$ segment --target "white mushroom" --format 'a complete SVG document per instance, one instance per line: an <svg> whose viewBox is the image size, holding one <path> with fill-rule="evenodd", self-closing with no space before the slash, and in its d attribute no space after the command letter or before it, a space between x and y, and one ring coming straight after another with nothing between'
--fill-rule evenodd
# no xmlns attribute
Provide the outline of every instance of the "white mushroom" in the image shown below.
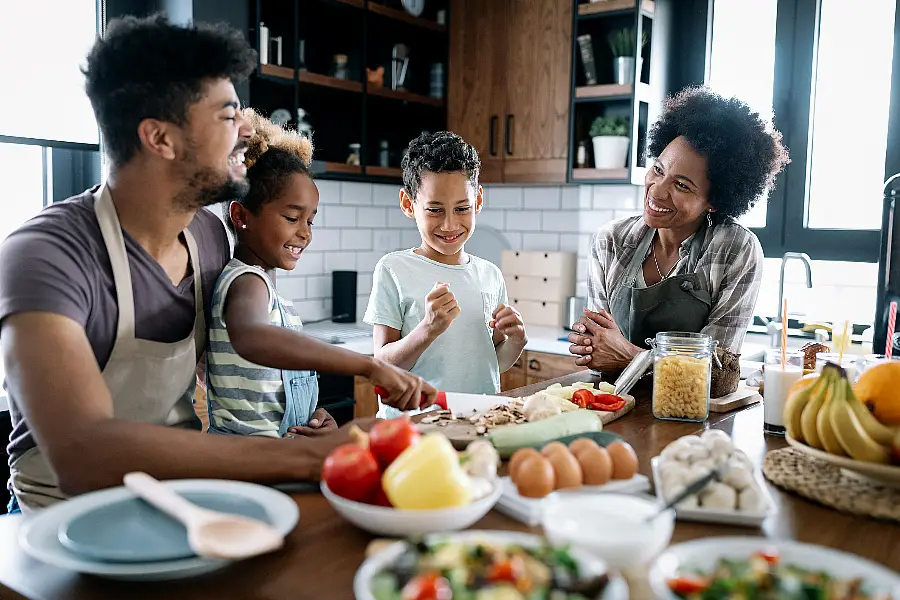
<svg viewBox="0 0 900 600"><path fill-rule="evenodd" d="M755 484L747 487L740 491L738 495L738 509L747 512L759 513L765 510L766 503L761 492Z"/></svg>
<svg viewBox="0 0 900 600"><path fill-rule="evenodd" d="M731 439L729 435L722 430L714 429L708 429L702 433L700 438L711 450L714 443L718 440L727 442L731 445Z"/></svg>
<svg viewBox="0 0 900 600"><path fill-rule="evenodd" d="M722 483L713 482L701 491L699 501L701 506L708 509L731 510L735 510L737 503L737 494L734 488Z"/></svg>
<svg viewBox="0 0 900 600"><path fill-rule="evenodd" d="M561 413L560 405L552 395L543 392L539 392L525 399L523 410L527 421L532 422L542 420L557 415Z"/></svg>
<svg viewBox="0 0 900 600"><path fill-rule="evenodd" d="M489 440L480 439L472 442L467 446L464 455L463 467L466 473L472 477L478 477L489 481L495 479L497 475L497 469L500 463L500 458L498 452Z"/></svg>
<svg viewBox="0 0 900 600"><path fill-rule="evenodd" d="M676 506L677 508L686 509L696 509L699 505L699 501L697 495L694 494L686 497L680 502Z"/></svg>
<svg viewBox="0 0 900 600"><path fill-rule="evenodd" d="M723 482L739 491L753 485L754 481L754 477L752 472L744 463L737 459L731 459L723 476Z"/></svg>
<svg viewBox="0 0 900 600"><path fill-rule="evenodd" d="M666 446L662 451L660 456L664 458L672 458L676 460L680 460L679 456L679 452L690 445L687 441L682 438L679 438Z"/></svg>
<svg viewBox="0 0 900 600"><path fill-rule="evenodd" d="M675 480L663 481L663 495L667 501L674 498L686 489L684 482Z"/></svg>
<svg viewBox="0 0 900 600"><path fill-rule="evenodd" d="M674 461L670 461L660 467L660 476L664 487L670 482L685 483L689 467L682 463Z"/></svg>
<svg viewBox="0 0 900 600"><path fill-rule="evenodd" d="M694 464L696 462L709 459L710 455L709 451L704 445L692 445L679 452L680 459Z"/></svg>

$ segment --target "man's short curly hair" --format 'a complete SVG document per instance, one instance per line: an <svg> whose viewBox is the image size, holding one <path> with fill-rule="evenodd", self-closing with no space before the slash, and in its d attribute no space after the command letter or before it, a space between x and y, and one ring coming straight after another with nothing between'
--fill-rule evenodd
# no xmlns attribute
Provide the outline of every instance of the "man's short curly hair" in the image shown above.
<svg viewBox="0 0 900 600"><path fill-rule="evenodd" d="M477 188L480 170L480 159L474 147L467 143L457 134L447 131L441 131L436 133L424 133L412 140L402 161L403 179L404 187L411 197L415 199L421 183L423 173L463 172L471 184Z"/></svg>
<svg viewBox="0 0 900 600"><path fill-rule="evenodd" d="M710 191L708 201L721 214L736 218L748 212L772 187L776 177L790 161L780 133L745 103L735 98L726 98L704 87L690 87L665 100L661 116L649 131L647 152L650 158L658 157L670 142L682 135L693 148L706 158Z"/></svg>
<svg viewBox="0 0 900 600"><path fill-rule="evenodd" d="M91 102L102 136L106 153L114 164L124 164L138 152L141 146L138 134L138 124L144 119L151 118L183 125L187 122L189 107L200 99L207 81L225 78L237 83L247 78L256 66L256 53L249 45L241 32L223 25L196 24L188 26L173 25L165 15L159 14L145 18L127 17L111 21L105 35L97 40L88 55L86 65L82 70L86 78L86 92Z"/></svg>

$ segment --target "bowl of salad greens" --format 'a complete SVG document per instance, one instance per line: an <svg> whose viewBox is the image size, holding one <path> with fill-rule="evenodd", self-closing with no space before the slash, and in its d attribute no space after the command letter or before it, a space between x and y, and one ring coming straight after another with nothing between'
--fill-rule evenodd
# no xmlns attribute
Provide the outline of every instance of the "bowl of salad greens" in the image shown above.
<svg viewBox="0 0 900 600"><path fill-rule="evenodd" d="M855 555L829 548L785 540L771 540L760 537L722 537L697 540L672 546L655 561L650 573L651 585L657 597L669 600L830 600L900 600L900 575L885 567Z"/></svg>
<svg viewBox="0 0 900 600"><path fill-rule="evenodd" d="M358 570L354 580L354 594L358 600L628 600L628 587L623 579L609 570L605 562L582 552L549 544L540 537L522 533L502 531L466 531L457 533L435 534L418 539L398 542L371 556Z"/></svg>

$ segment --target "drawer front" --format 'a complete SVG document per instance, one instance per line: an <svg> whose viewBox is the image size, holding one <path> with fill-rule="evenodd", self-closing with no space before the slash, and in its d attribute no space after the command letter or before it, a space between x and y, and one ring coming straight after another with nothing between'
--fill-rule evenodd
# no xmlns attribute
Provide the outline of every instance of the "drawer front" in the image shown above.
<svg viewBox="0 0 900 600"><path fill-rule="evenodd" d="M510 301L517 309L521 315L527 330L528 325L541 325L555 327L562 327L562 303L530 300L525 300L518 298L510 297Z"/></svg>
<svg viewBox="0 0 900 600"><path fill-rule="evenodd" d="M515 274L505 276L509 296L523 299L559 302L563 301L568 297L574 295L574 286L566 285L565 281L559 278L528 276L522 276Z"/></svg>
<svg viewBox="0 0 900 600"><path fill-rule="evenodd" d="M575 357L537 352L528 352L526 356L526 374L528 379L535 378L550 379L564 376L579 371L585 370L585 368L575 364Z"/></svg>
<svg viewBox="0 0 900 600"><path fill-rule="evenodd" d="M557 252L521 251L504 251L502 256L501 269L505 274L516 274L522 276L532 276L560 278L565 271L574 271L574 254Z"/></svg>

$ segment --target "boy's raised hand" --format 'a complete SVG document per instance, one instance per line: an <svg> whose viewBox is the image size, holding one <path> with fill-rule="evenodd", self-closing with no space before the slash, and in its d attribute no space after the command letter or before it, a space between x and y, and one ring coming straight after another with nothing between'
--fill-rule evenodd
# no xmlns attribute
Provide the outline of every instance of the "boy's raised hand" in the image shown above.
<svg viewBox="0 0 900 600"><path fill-rule="evenodd" d="M460 309L454 295L450 290L449 285L438 281L426 297L426 313L423 321L428 331L435 335L439 335L448 329L452 322L460 313Z"/></svg>
<svg viewBox="0 0 900 600"><path fill-rule="evenodd" d="M492 315L493 319L490 324L492 328L503 333L508 338L517 341L524 341L526 338L524 323L521 316L516 309L512 306L504 304L500 304L495 310Z"/></svg>
<svg viewBox="0 0 900 600"><path fill-rule="evenodd" d="M426 408L434 404L437 394L437 390L423 379L395 366L380 360L374 359L375 366L368 378L373 384L382 388L388 393L388 397L381 397L382 402L400 410L410 410Z"/></svg>

